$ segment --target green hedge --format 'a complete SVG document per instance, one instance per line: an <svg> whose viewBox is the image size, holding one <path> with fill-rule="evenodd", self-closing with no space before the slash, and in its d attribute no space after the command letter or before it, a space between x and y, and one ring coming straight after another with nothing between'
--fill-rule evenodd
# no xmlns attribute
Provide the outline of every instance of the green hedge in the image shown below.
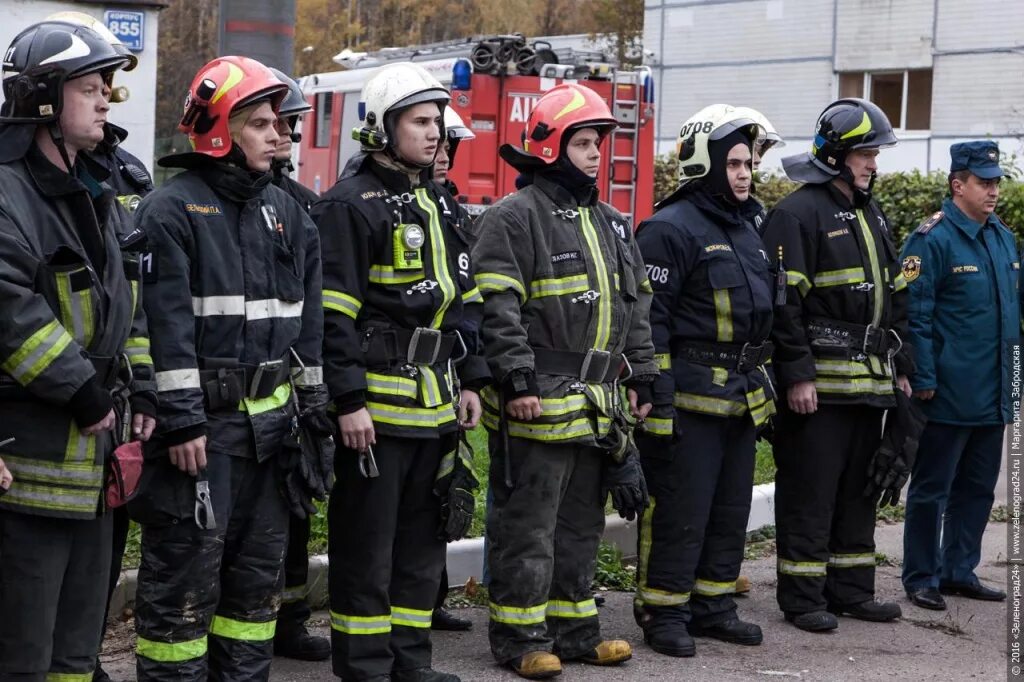
<svg viewBox="0 0 1024 682"><path fill-rule="evenodd" d="M902 244L907 234L938 209L947 194L947 184L946 175L938 171L925 174L916 170L911 172L898 172L881 175L876 183L875 194L887 216L898 243ZM1003 179L997 213L1014 232L1020 242L1024 238L1024 184L1018 172ZM761 178L757 186L757 198L769 209L782 198L794 190L799 185L782 176L766 175ZM670 160L667 154L656 159L655 172L655 196L658 201L676 188L676 164Z"/></svg>

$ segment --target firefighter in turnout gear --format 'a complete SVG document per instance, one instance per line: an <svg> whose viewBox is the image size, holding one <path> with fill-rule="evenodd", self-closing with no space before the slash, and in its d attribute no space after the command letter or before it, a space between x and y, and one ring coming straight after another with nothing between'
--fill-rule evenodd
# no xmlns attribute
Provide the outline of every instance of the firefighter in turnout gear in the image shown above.
<svg viewBox="0 0 1024 682"><path fill-rule="evenodd" d="M550 89L536 104L527 122L523 150L504 145L501 155L521 172L533 175L532 183L498 203L478 218L478 238L473 253L485 310L481 336L495 382L483 394L485 424L490 434L490 482L494 502L487 519L491 649L495 659L527 679L559 675L562 659L609 666L632 657L627 641L601 639L597 608L591 590L598 545L604 525L604 502L610 492L620 514L632 518L643 509L647 497L631 432L633 419L644 417L650 407L649 384L657 375L647 315L652 293L628 220L597 198L596 180L601 162L600 143L617 124L606 103L590 88L566 84Z"/></svg>
<svg viewBox="0 0 1024 682"><path fill-rule="evenodd" d="M470 352L460 332L469 308L479 306L480 295L473 282L468 246L451 227L454 200L430 180L430 170L445 134L442 115L450 96L440 83L418 65L398 62L381 68L364 84L361 106L363 126L353 131L366 155L347 166L338 183L314 205L312 214L320 230L324 258L325 376L338 419L342 442L336 461L337 482L328 506L333 672L345 680L394 680L400 682L457 682L457 676L431 670L430 620L445 555L445 542L463 535L472 517L474 480L465 447L457 447L459 428L473 428L481 410L476 390L488 379L484 361Z"/></svg>
<svg viewBox="0 0 1024 682"><path fill-rule="evenodd" d="M103 140L113 74L131 62L96 31L76 23L48 20L27 28L14 39L3 61L4 102L0 110L0 290L4 300L0 355L0 410L5 435L0 455L9 472L0 476L6 490L0 497L0 614L0 679L91 679L102 639L111 545L111 514L107 511L103 489L116 446L130 439L147 439L154 426L155 403L145 320L139 299L139 249L143 240L126 219L105 181L109 173L86 155Z"/></svg>
<svg viewBox="0 0 1024 682"><path fill-rule="evenodd" d="M829 105L819 117L811 152L782 159L789 178L806 184L782 200L768 215L763 236L769 257L782 259L788 283L785 305L776 312L772 336L775 347L773 365L780 390L780 414L775 426L774 455L778 469L776 481L776 520L778 532L778 601L788 621L807 631L825 631L838 627L837 614L883 623L901 616L898 604L874 601L874 554L875 498L864 496L869 464L881 441L883 412L896 405L894 389L909 393L913 364L907 339L907 287L886 218L872 195L879 149L897 144L890 122L875 104L861 99L842 99Z"/></svg>
<svg viewBox="0 0 1024 682"><path fill-rule="evenodd" d="M146 309L151 318L161 428L146 454L142 494L131 503L132 515L143 527L136 610L136 661L139 680L268 679L290 509L303 515L313 508L308 498L324 492L331 469L329 431L321 363L322 321L319 245L315 226L297 203L271 183L271 164L277 147L276 117L288 87L263 65L246 57L216 58L199 70L190 88L179 129L188 134L192 152L161 158L160 165L186 169L143 200L136 216L150 240L144 271Z"/></svg>
<svg viewBox="0 0 1024 682"><path fill-rule="evenodd" d="M300 517L293 514L289 520L289 534L284 570L284 586L274 639L274 655L303 660L322 661L330 656L330 643L327 638L310 635L305 624L312 613L307 598L308 562L308 544L310 533L310 516ZM299 118L312 110L295 81L279 70L271 68L274 75L288 86L288 92L280 107L276 125L279 141L272 165L273 184L293 197L307 213L318 198L316 194L290 177L293 167L291 161L292 145L301 141L300 133L295 132Z"/></svg>
<svg viewBox="0 0 1024 682"><path fill-rule="evenodd" d="M765 366L770 357L774 278L753 221L762 208L751 196L753 148L764 131L752 115L721 103L704 108L683 124L677 144L681 187L658 206L658 212L639 226L637 237L654 294L651 310L651 325L660 373L654 387L654 408L640 442L641 460L652 499L640 526L638 580L635 612L648 644L657 652L673 656L693 656L696 650L690 634L753 646L763 641L759 626L738 620L733 595L744 550L753 478L756 434L774 412L774 391Z"/></svg>
<svg viewBox="0 0 1024 682"><path fill-rule="evenodd" d="M757 110L747 107L736 107L740 115L746 115L753 119L762 129L762 133L755 143L753 148L751 192L756 198L757 185L762 181L759 169L765 155L773 148L781 148L786 145L785 141L764 114ZM763 230L764 222L768 212L762 207L761 211L755 217L753 221L755 228L760 235ZM740 581L747 580L741 576Z"/></svg>

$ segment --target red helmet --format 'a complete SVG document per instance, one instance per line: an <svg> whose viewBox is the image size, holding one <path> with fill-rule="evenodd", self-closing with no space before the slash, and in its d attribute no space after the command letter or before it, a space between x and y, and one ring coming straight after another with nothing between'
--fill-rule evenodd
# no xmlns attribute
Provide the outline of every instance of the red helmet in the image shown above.
<svg viewBox="0 0 1024 682"><path fill-rule="evenodd" d="M183 117L178 127L181 132L187 133L194 152L220 158L228 154L232 145L229 127L229 117L234 110L266 97L270 98L273 109L276 114L288 91L288 85L280 81L268 67L253 59L239 56L225 56L213 60L200 69L195 76L185 101Z"/></svg>
<svg viewBox="0 0 1024 682"><path fill-rule="evenodd" d="M568 140L567 132L581 128L596 128L602 136L618 125L607 104L602 97L590 88L576 84L561 84L545 93L534 106L528 118L523 143L523 150L548 165L554 163L560 154L564 140Z"/></svg>

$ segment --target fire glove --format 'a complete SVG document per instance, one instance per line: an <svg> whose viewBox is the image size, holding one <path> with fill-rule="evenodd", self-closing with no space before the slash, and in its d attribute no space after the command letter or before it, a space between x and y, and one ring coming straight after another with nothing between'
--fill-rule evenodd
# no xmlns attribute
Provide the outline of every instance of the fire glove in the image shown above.
<svg viewBox="0 0 1024 682"><path fill-rule="evenodd" d="M470 531L475 509L475 498L472 492L480 486L473 469L473 451L466 438L465 433L461 433L458 438L456 450L443 457L435 482L434 491L442 500L439 536L449 542L463 538Z"/></svg>
<svg viewBox="0 0 1024 682"><path fill-rule="evenodd" d="M633 446L620 463L610 457L606 460L602 476L602 499L606 499L610 493L612 504L621 517L633 521L643 511L649 501L648 493L637 450Z"/></svg>
<svg viewBox="0 0 1024 682"><path fill-rule="evenodd" d="M926 418L902 391L896 390L897 406L888 413L880 447L869 463L867 474L868 480L864 495L868 497L879 496L878 507L895 506L899 503L901 491L909 478L915 460L921 434L926 423Z"/></svg>
<svg viewBox="0 0 1024 682"><path fill-rule="evenodd" d="M333 424L326 412L328 401L325 386L296 388L297 415L292 418L290 432L286 435L279 460L281 491L293 514L303 519L317 511L313 500L323 500L333 485L333 466L335 447L333 436Z"/></svg>

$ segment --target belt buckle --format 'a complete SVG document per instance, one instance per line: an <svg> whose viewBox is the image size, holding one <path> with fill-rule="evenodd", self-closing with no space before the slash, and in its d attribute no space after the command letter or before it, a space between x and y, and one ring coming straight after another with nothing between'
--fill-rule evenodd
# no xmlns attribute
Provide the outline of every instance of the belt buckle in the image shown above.
<svg viewBox="0 0 1024 682"><path fill-rule="evenodd" d="M745 342L740 349L737 360L736 369L738 373L746 373L748 370L748 351L752 350L750 342Z"/></svg>
<svg viewBox="0 0 1024 682"><path fill-rule="evenodd" d="M443 337L440 330L424 327L417 327L412 333L407 352L407 363L414 364L430 365L435 363L440 351L441 343ZM421 344L430 344L429 348L421 348Z"/></svg>
<svg viewBox="0 0 1024 682"><path fill-rule="evenodd" d="M612 359L612 352L595 349L590 349L587 352L582 364L579 377L581 381L588 383L603 383L610 367Z"/></svg>
<svg viewBox="0 0 1024 682"><path fill-rule="evenodd" d="M261 399L270 396L276 388L277 379L284 365L283 358L278 360L266 361L259 364L256 368L249 389L249 399Z"/></svg>

